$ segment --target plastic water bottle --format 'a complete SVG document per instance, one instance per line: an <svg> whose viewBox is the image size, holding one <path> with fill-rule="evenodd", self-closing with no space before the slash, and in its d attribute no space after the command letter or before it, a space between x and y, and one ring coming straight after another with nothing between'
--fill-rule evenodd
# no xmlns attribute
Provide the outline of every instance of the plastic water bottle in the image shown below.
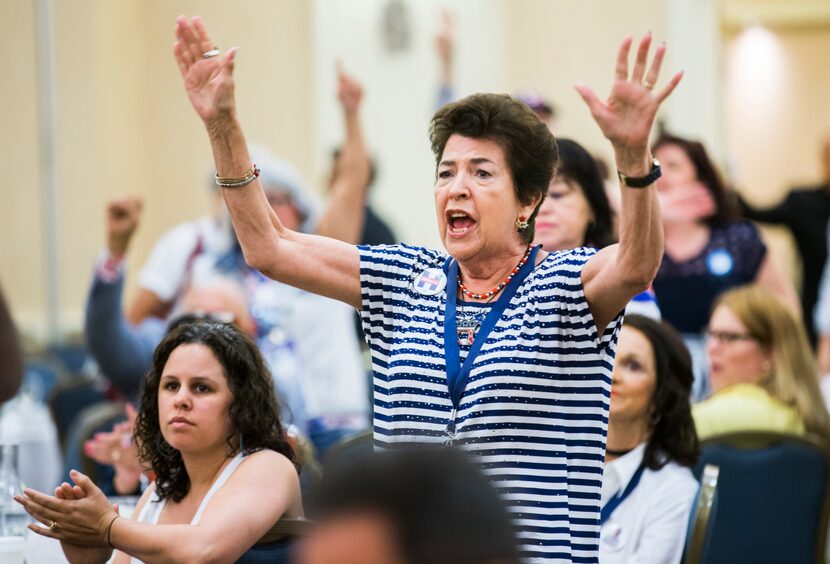
<svg viewBox="0 0 830 564"><path fill-rule="evenodd" d="M29 521L28 515L20 504L13 499L17 495L22 495L24 488L17 468L18 446L11 444L1 444L0 449L0 536L22 536L26 534Z"/></svg>

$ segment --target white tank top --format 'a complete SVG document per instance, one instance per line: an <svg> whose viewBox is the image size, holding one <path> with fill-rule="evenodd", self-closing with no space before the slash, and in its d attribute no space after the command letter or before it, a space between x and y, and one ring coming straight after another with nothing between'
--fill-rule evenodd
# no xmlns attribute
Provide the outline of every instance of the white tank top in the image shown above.
<svg viewBox="0 0 830 564"><path fill-rule="evenodd" d="M213 483L201 502L190 524L192 526L198 525L202 515L210 500L214 494L227 480L247 455L239 452L227 465ZM157 524L160 515L166 505L166 499L160 501L154 489L150 498L141 511L136 520L139 522L151 524ZM131 558L131 564L143 564L142 561L136 558Z"/></svg>

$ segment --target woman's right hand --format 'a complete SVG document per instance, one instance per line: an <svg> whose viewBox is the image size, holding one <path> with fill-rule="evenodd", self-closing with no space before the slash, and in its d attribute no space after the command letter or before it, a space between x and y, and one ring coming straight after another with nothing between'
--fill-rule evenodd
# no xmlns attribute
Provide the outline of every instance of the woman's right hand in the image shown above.
<svg viewBox="0 0 830 564"><path fill-rule="evenodd" d="M217 55L206 58L202 55L216 49L198 15L191 18L178 16L175 29L177 41L173 45L174 54L183 78L187 94L195 110L208 127L221 124L222 120L235 114L234 85L232 77L234 61L237 48L230 49L223 55Z"/></svg>
<svg viewBox="0 0 830 564"><path fill-rule="evenodd" d="M70 543L65 541L61 541L61 548L67 560L73 564L96 564L109 561L113 551L107 546L84 546ZM55 493L55 497L66 500L81 499L85 495L83 490L78 486L72 486L65 482L56 488Z"/></svg>
<svg viewBox="0 0 830 564"><path fill-rule="evenodd" d="M664 223L685 222L697 222L705 220L716 213L716 205L710 191L701 182L695 182L683 187L674 187L667 189L661 189L658 181L657 197L661 207L661 215Z"/></svg>

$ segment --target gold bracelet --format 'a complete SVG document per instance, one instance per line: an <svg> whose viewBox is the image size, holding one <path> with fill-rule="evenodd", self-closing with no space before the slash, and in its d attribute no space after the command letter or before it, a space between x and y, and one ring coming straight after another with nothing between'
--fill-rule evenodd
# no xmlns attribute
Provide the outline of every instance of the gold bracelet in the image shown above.
<svg viewBox="0 0 830 564"><path fill-rule="evenodd" d="M252 165L249 169L245 171L241 177L220 177L216 172L216 178L222 181L227 182L237 182L241 181L245 179L254 173L255 165Z"/></svg>
<svg viewBox="0 0 830 564"><path fill-rule="evenodd" d="M221 187L240 187L249 183L259 176L261 170L253 163L251 167L246 171L242 177L233 178L229 177L220 177L217 172L215 176L216 184Z"/></svg>

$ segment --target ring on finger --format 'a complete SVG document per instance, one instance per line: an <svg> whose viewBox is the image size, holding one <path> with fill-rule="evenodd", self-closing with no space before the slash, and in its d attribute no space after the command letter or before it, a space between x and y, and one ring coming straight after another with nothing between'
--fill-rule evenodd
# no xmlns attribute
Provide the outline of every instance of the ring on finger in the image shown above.
<svg viewBox="0 0 830 564"><path fill-rule="evenodd" d="M218 48L214 47L214 48L210 50L205 52L202 54L202 58L205 59L211 58L219 55L220 54L220 50Z"/></svg>
<svg viewBox="0 0 830 564"><path fill-rule="evenodd" d="M654 88L654 84L651 82L647 80L644 80L643 83L642 83L645 88L650 90Z"/></svg>
<svg viewBox="0 0 830 564"><path fill-rule="evenodd" d="M50 520L47 526L50 530L54 530L57 529L58 525L58 524L56 521L52 520Z"/></svg>

